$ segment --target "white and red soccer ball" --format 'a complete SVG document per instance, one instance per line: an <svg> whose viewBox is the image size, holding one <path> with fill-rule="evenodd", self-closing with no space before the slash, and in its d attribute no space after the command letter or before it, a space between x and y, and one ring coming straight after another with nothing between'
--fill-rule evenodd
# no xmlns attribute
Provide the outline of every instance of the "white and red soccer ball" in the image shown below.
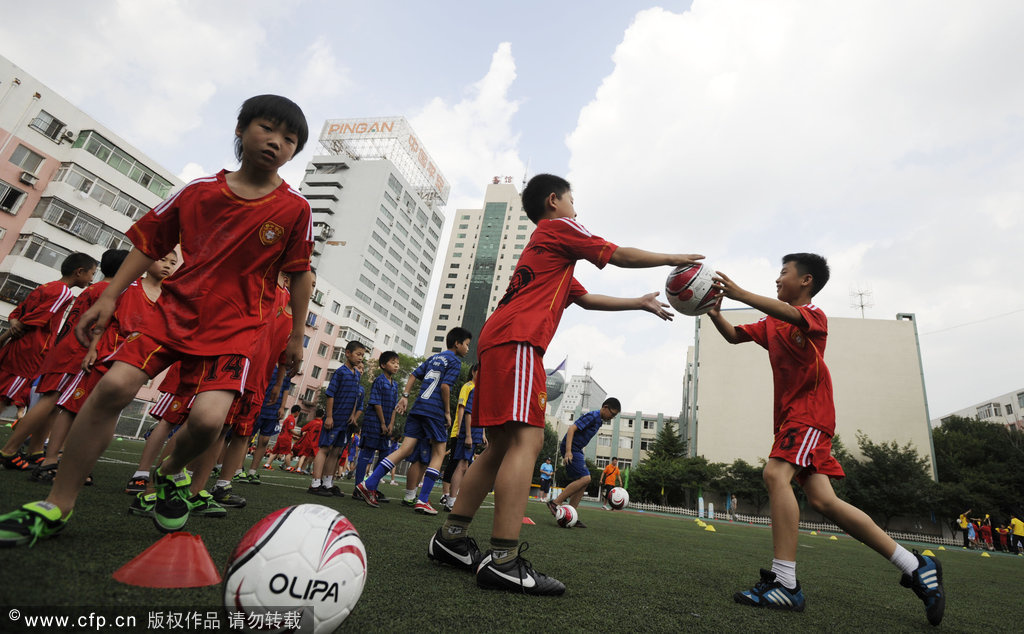
<svg viewBox="0 0 1024 634"><path fill-rule="evenodd" d="M704 264L698 263L677 267L668 276L665 289L667 300L676 311L689 316L698 316L706 313L712 309L715 304L720 293L714 286L712 278L715 270Z"/></svg>
<svg viewBox="0 0 1024 634"><path fill-rule="evenodd" d="M358 532L347 518L331 508L314 504L304 504L280 509L263 518L246 533L229 559L224 577L224 601L228 615L244 613L247 620L263 619L261 630L273 632L293 631L297 625L295 615L302 613L303 623L312 623L314 634L333 632L349 614L361 596L367 576L367 556ZM265 620L270 613L278 616L277 624Z"/></svg>
<svg viewBox="0 0 1024 634"><path fill-rule="evenodd" d="M619 487L613 487L608 494L608 503L611 508L615 510L620 510L627 506L629 502L629 495L625 488Z"/></svg>
<svg viewBox="0 0 1024 634"><path fill-rule="evenodd" d="M556 508L555 518L558 525L564 528L571 528L578 522L578 512L574 507L568 504L564 504Z"/></svg>

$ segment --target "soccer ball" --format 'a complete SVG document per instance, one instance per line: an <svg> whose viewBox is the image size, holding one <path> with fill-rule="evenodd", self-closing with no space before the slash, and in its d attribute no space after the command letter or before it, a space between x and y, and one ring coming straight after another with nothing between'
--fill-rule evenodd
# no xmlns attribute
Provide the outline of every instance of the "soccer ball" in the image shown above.
<svg viewBox="0 0 1024 634"><path fill-rule="evenodd" d="M270 632L294 631L297 627L300 613L303 629L311 622L315 634L333 632L349 614L361 596L367 575L367 558L364 546L357 531L348 519L333 509L315 504L304 504L284 508L267 515L245 534L229 559L224 576L224 601L229 617L243 612L248 627Z"/></svg>
<svg viewBox="0 0 1024 634"><path fill-rule="evenodd" d="M629 495L625 488L619 487L613 487L608 495L608 502L611 507L616 510L620 510L627 506L629 502Z"/></svg>
<svg viewBox="0 0 1024 634"><path fill-rule="evenodd" d="M671 272L667 278L665 291L668 303L677 311L688 316L697 316L707 313L715 304L720 292L714 288L712 278L714 271L709 266L698 263L678 267Z"/></svg>
<svg viewBox="0 0 1024 634"><path fill-rule="evenodd" d="M555 518L560 527L571 528L577 523L578 517L578 513L575 508L567 504L565 504L558 507L556 511Z"/></svg>

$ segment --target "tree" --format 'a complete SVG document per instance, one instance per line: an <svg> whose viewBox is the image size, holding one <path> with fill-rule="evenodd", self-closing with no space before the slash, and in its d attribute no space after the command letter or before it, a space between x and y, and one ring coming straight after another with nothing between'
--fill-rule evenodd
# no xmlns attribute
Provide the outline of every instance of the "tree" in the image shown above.
<svg viewBox="0 0 1024 634"><path fill-rule="evenodd" d="M871 515L882 517L882 529L887 529L892 518L899 516L919 516L927 513L936 500L936 487L930 476L931 470L928 458L920 456L911 442L901 447L894 441L877 444L873 442L864 434L857 433L858 445L865 459L861 461L853 461L843 468L847 473L846 493L850 503Z"/></svg>
<svg viewBox="0 0 1024 634"><path fill-rule="evenodd" d="M687 452L687 443L680 436L677 432L673 420L669 419L658 433L654 442L648 454L648 459L653 458L661 458L672 459L681 458L685 456Z"/></svg>
<svg viewBox="0 0 1024 634"><path fill-rule="evenodd" d="M744 500L754 505L754 514L761 514L762 510L769 500L768 493L763 481L764 460L757 466L751 465L742 459L738 459L728 466L723 465L723 472L717 483L718 487L727 494L735 494L738 500Z"/></svg>

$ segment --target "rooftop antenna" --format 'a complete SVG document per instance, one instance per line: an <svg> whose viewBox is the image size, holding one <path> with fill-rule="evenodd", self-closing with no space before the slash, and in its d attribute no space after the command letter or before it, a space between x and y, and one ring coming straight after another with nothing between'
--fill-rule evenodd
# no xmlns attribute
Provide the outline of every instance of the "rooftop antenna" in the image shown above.
<svg viewBox="0 0 1024 634"><path fill-rule="evenodd" d="M522 183L522 189L525 189L527 183L530 165L531 159L528 159L526 167L524 171L524 175Z"/></svg>
<svg viewBox="0 0 1024 634"><path fill-rule="evenodd" d="M850 293L851 301L851 307L860 309L862 320L865 316L865 308L873 307L874 305L871 299L873 295L873 291L869 288L862 288L858 285L857 287L851 289Z"/></svg>

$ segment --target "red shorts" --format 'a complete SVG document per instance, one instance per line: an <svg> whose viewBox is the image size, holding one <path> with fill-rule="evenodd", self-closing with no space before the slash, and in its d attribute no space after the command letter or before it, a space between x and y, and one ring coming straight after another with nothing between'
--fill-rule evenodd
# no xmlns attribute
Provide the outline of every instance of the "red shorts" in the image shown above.
<svg viewBox="0 0 1024 634"><path fill-rule="evenodd" d="M244 436L251 436L262 405L262 395L257 399L254 392L245 392L234 399L224 424L230 427L233 434Z"/></svg>
<svg viewBox="0 0 1024 634"><path fill-rule="evenodd" d="M546 404L546 375L541 354L532 346L526 343L512 342L488 349L480 354L480 367L474 400L473 423L484 427L501 425L512 420L543 428L545 424L544 416Z"/></svg>
<svg viewBox="0 0 1024 634"><path fill-rule="evenodd" d="M243 355L197 356L185 354L169 348L142 333L134 333L112 354L104 359L106 363L120 361L141 369L153 379L176 361L181 361L181 385L196 385L195 393L218 390L233 391L242 394L251 361Z"/></svg>
<svg viewBox="0 0 1024 634"><path fill-rule="evenodd" d="M270 452L274 454L288 454L292 452L292 441L290 433L280 433L273 447Z"/></svg>
<svg viewBox="0 0 1024 634"><path fill-rule="evenodd" d="M32 379L18 376L4 371L0 371L0 398L4 399L11 402L19 408L28 405L30 398Z"/></svg>
<svg viewBox="0 0 1024 634"><path fill-rule="evenodd" d="M149 411L150 415L159 420L162 420L172 425L179 425L183 423L189 414L194 396L181 396L174 394L162 392L158 401Z"/></svg>
<svg viewBox="0 0 1024 634"><path fill-rule="evenodd" d="M40 377L36 387L37 394L44 394L52 392L63 392L75 375L62 372L43 373Z"/></svg>
<svg viewBox="0 0 1024 634"><path fill-rule="evenodd" d="M769 457L783 460L798 467L796 478L797 482L802 485L808 476L814 473L819 473L836 479L845 477L845 473L840 465L831 454L831 436L816 428L800 423L785 423L775 436L775 440Z"/></svg>
<svg viewBox="0 0 1024 634"><path fill-rule="evenodd" d="M72 413L77 414L87 399L106 372L108 368L100 365L95 365L90 373L80 372L68 383L57 402L57 405Z"/></svg>
<svg viewBox="0 0 1024 634"><path fill-rule="evenodd" d="M296 446L295 455L309 457L315 457L316 454L319 448L317 445L315 438L312 443L300 443Z"/></svg>

